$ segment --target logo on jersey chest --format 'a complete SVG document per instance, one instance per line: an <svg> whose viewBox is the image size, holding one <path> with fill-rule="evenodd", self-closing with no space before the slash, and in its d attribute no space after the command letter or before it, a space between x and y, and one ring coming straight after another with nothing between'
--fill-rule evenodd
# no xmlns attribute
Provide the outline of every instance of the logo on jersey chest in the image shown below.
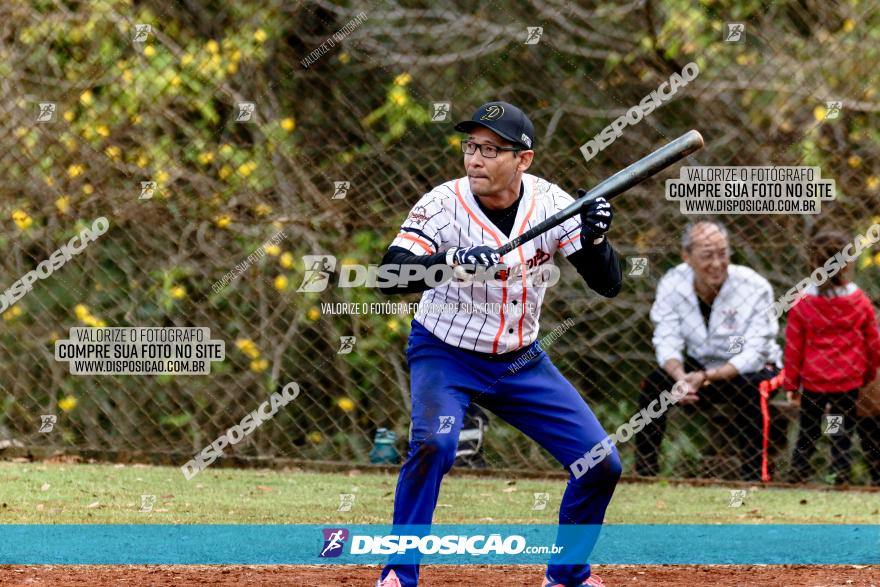
<svg viewBox="0 0 880 587"><path fill-rule="evenodd" d="M537 249L535 255L531 258L527 260L525 266L527 271L545 263L551 259L550 255L541 249ZM522 265L518 265L509 270L502 270L498 272L498 279L504 281L519 276L522 272Z"/></svg>

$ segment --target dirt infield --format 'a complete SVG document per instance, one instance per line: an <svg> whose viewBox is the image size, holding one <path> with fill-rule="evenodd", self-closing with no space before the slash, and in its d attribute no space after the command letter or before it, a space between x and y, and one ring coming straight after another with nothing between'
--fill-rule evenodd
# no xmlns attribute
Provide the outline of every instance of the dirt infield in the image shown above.
<svg viewBox="0 0 880 587"><path fill-rule="evenodd" d="M157 565L153 566L0 566L0 586L76 586L109 585L170 586L208 585L227 586L254 585L304 587L327 587L374 586L379 571L378 567L348 566L252 566ZM654 566L614 565L597 567L595 572L603 578L608 587L639 586L697 587L710 585L714 587L880 587L880 566ZM420 586L429 587L492 585L532 587L540 586L543 568L535 566L475 566L459 567L439 565L424 567Z"/></svg>

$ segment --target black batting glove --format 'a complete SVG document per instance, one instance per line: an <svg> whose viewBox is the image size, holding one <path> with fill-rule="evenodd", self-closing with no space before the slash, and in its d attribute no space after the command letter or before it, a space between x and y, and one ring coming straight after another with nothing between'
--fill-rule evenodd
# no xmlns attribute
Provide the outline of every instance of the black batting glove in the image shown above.
<svg viewBox="0 0 880 587"><path fill-rule="evenodd" d="M613 211L610 203L603 197L598 197L583 208L580 214L582 226L582 239L585 244L599 244L594 241L603 238L610 229L613 218ZM583 197L588 192L582 188L577 190L578 197Z"/></svg>
<svg viewBox="0 0 880 587"><path fill-rule="evenodd" d="M477 246L458 248L454 247L447 252L447 262L453 266L463 265L489 267L500 263L500 256L492 247L482 246Z"/></svg>

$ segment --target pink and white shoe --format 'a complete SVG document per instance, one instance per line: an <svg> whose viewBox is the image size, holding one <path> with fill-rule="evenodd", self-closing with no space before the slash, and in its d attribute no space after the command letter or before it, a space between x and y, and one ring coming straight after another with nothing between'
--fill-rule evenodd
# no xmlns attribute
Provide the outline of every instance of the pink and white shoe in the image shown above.
<svg viewBox="0 0 880 587"><path fill-rule="evenodd" d="M596 575L592 575L579 585L581 586L596 587L606 587L604 583L600 577ZM562 584L554 582L545 575L542 587L553 587L562 586Z"/></svg>
<svg viewBox="0 0 880 587"><path fill-rule="evenodd" d="M376 587L402 587L402 585L396 574L394 570L391 570L384 580L377 580Z"/></svg>

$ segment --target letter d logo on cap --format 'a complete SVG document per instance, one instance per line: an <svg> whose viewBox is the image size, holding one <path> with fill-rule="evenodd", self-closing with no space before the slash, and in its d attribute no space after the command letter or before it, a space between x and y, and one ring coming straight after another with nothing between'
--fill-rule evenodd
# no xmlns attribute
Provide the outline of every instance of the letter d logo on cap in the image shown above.
<svg viewBox="0 0 880 587"><path fill-rule="evenodd" d="M503 116L504 112L504 108L499 105L490 105L486 110L486 111L480 118L480 120L496 120Z"/></svg>

